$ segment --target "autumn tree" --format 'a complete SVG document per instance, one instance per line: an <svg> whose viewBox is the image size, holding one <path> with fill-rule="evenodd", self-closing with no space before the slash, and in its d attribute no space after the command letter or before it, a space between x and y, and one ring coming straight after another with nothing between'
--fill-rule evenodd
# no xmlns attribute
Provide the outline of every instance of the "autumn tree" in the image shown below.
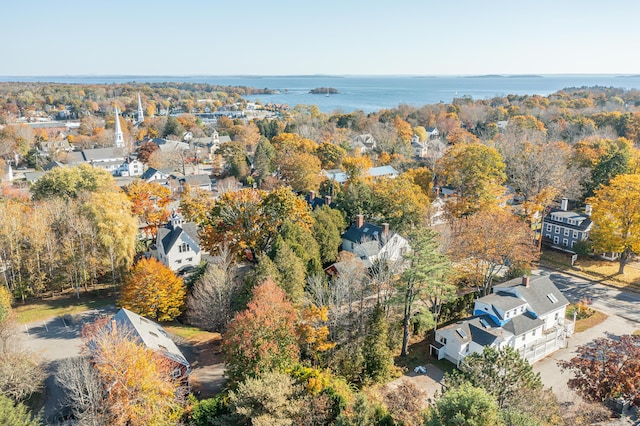
<svg viewBox="0 0 640 426"><path fill-rule="evenodd" d="M329 329L327 325L328 317L328 307L324 306L318 307L312 303L301 310L299 319L297 323L297 333L299 337L302 356L317 363L322 354L335 347L336 343L329 340Z"/></svg>
<svg viewBox="0 0 640 426"><path fill-rule="evenodd" d="M521 356L519 352L508 346L498 350L486 345L482 353L474 353L465 357L460 366L460 370L449 373L445 376L446 388L455 388L465 383L484 389L495 398L499 408L504 408L514 404L525 394L543 388L539 373L534 373L531 364Z"/></svg>
<svg viewBox="0 0 640 426"><path fill-rule="evenodd" d="M623 274L625 266L634 254L640 252L640 174L620 175L612 179L609 184L595 191L595 195L587 201L591 204L593 209L592 218L594 226L590 236L593 242L593 249L597 252L613 252L620 253L618 274Z"/></svg>
<svg viewBox="0 0 640 426"><path fill-rule="evenodd" d="M95 334L83 333L88 340L93 364L104 390L104 402L109 418L108 424L138 426L149 425L158 425L176 422L182 413L182 408L177 398L179 383L171 375L173 367L168 359L137 342L131 335L131 330L120 328L103 329Z"/></svg>
<svg viewBox="0 0 640 426"><path fill-rule="evenodd" d="M151 141L146 141L141 144L136 150L137 154L137 159L146 165L148 163L153 153L159 150L159 148L157 144Z"/></svg>
<svg viewBox="0 0 640 426"><path fill-rule="evenodd" d="M450 272L451 266L445 254L441 252L437 233L430 228L417 228L409 234L409 243L412 251L406 255L407 263L407 268L403 273L398 284L398 289L403 302L403 336L401 356L407 356L411 320L414 314L414 302L425 294L429 286L440 286L442 281L446 280Z"/></svg>
<svg viewBox="0 0 640 426"><path fill-rule="evenodd" d="M227 361L227 375L233 383L240 383L247 378L258 377L268 372L282 370L291 366L298 361L299 354L298 339L296 335L295 324L297 317L297 313L288 300L284 291L272 281L266 281L253 289L253 297L246 310L236 314L223 337L223 347Z"/></svg>
<svg viewBox="0 0 640 426"><path fill-rule="evenodd" d="M132 205L132 213L146 223L152 226L154 231L154 236L157 232L157 228L168 220L170 213L167 206L171 200L171 191L168 187L163 186L156 182L147 182L137 178L123 189L131 201Z"/></svg>
<svg viewBox="0 0 640 426"><path fill-rule="evenodd" d="M341 164L343 159L347 154L345 149L337 145L330 143L325 142L325 143L320 144L316 150L316 154L319 159L321 163L322 168L327 169L332 169L339 168Z"/></svg>
<svg viewBox="0 0 640 426"><path fill-rule="evenodd" d="M83 192L91 192L112 191L116 190L115 182L112 175L108 171L86 164L82 164L71 168L62 167L58 167L49 171L34 183L31 189L34 199L42 199L51 197L76 198Z"/></svg>
<svg viewBox="0 0 640 426"><path fill-rule="evenodd" d="M621 174L630 173L631 163L635 149L629 140L623 138L619 138L615 140L607 139L589 139L580 141L574 145L574 161L578 164L590 170L591 178L586 184L586 189L587 195L592 196L595 190L602 186L606 186L611 179Z"/></svg>
<svg viewBox="0 0 640 426"><path fill-rule="evenodd" d="M427 224L430 201L429 199L420 188L409 180L400 177L395 179L385 178L380 178L372 186L373 214L380 217L381 221L388 223L391 228L399 232L407 231L413 227Z"/></svg>
<svg viewBox="0 0 640 426"><path fill-rule="evenodd" d="M71 409L75 418L82 424L99 425L108 424L109 420L108 408L106 407L103 386L98 375L98 371L93 365L89 357L84 356L77 358L69 358L61 361L58 366L55 376L56 382L64 391L64 400Z"/></svg>
<svg viewBox="0 0 640 426"><path fill-rule="evenodd" d="M172 271L154 258L143 258L134 266L123 287L121 297L119 302L123 307L148 318L157 319L162 322L172 320L182 313L185 303L186 289L182 279L177 277Z"/></svg>
<svg viewBox="0 0 640 426"><path fill-rule="evenodd" d="M211 252L217 251L221 244L227 244L231 252L241 257L250 252L255 260L264 253L270 250L284 223L288 220L306 229L310 229L313 222L309 208L306 202L292 193L288 187L280 187L268 193L252 189L245 189L224 194L218 201L209 214L204 226L203 244Z"/></svg>
<svg viewBox="0 0 640 426"><path fill-rule="evenodd" d="M347 157L343 158L342 164L342 168L346 173L350 181L355 181L364 178L368 177L367 173L372 166L372 162L370 158L366 156L354 156L352 157Z"/></svg>
<svg viewBox="0 0 640 426"><path fill-rule="evenodd" d="M526 265L535 260L538 255L537 248L533 241L533 234L531 228L509 211L502 209L497 209L493 211L481 211L472 216L460 219L459 226L453 236L450 249L453 258L457 261L459 269L473 280L480 295L486 295L491 293L494 277L500 268L515 264Z"/></svg>
<svg viewBox="0 0 640 426"><path fill-rule="evenodd" d="M459 144L447 151L440 164L447 184L452 185L457 193L455 203L451 203L452 213L455 217L459 217L471 214L488 206L498 204L498 198L503 192L502 184L506 178L505 173L505 165L499 152L494 148L477 143Z"/></svg>
<svg viewBox="0 0 640 426"><path fill-rule="evenodd" d="M180 199L180 211L185 220L185 221L192 222L201 227L206 221L208 212L214 207L215 201L210 192L199 188L191 188L187 186Z"/></svg>
<svg viewBox="0 0 640 426"><path fill-rule="evenodd" d="M286 155L277 156L276 161L280 174L285 182L295 191L307 192L312 190L317 191L320 183L323 179L320 173L321 169L320 160L315 155L304 152L293 152Z"/></svg>
<svg viewBox="0 0 640 426"><path fill-rule="evenodd" d="M609 398L620 396L631 401L632 405L640 408L640 388L638 384L640 380L640 335L624 335L616 338L599 338L590 343L579 346L576 350L577 355L570 360L557 362L563 369L572 372L573 376L568 382L568 386L590 401L604 401Z"/></svg>

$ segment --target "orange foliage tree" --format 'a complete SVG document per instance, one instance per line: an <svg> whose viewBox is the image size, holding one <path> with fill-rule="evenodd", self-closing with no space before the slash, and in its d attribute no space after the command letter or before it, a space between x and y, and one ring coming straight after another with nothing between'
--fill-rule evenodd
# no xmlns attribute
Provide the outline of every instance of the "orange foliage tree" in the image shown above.
<svg viewBox="0 0 640 426"><path fill-rule="evenodd" d="M106 331L103 320L101 328L94 327L87 331L83 330L83 334L89 342L93 362L100 382L104 386L105 398L102 402L108 412L109 424L116 425L129 425L133 426L175 424L182 413L182 409L176 397L179 384L176 380L172 379L170 362L165 358L136 342L127 330L114 329Z"/></svg>
<svg viewBox="0 0 640 426"><path fill-rule="evenodd" d="M125 191L132 203L132 213L151 226L154 236L157 232L157 228L168 220L169 213L167 206L171 200L171 190L163 186L156 182L147 182L137 179L125 187Z"/></svg>
<svg viewBox="0 0 640 426"><path fill-rule="evenodd" d="M123 285L121 298L119 302L121 306L143 316L161 321L167 321L172 320L181 314L185 306L186 288L182 279L178 277L167 267L154 258L142 258L134 267Z"/></svg>
<svg viewBox="0 0 640 426"><path fill-rule="evenodd" d="M257 377L264 373L276 370L283 370L296 364L299 358L298 338L296 334L295 324L297 319L297 312L288 300L283 290L270 279L253 289L253 297L246 310L236 314L223 338L223 347L226 357L227 374L231 381L236 383L241 382L248 377Z"/></svg>
<svg viewBox="0 0 640 426"><path fill-rule="evenodd" d="M499 208L492 211L481 211L472 216L459 220L459 227L453 238L451 245L451 252L459 267L475 282L478 292L483 296L491 293L494 277L500 268L512 265L527 266L538 257L537 248L533 241L533 231L525 222L507 210Z"/></svg>

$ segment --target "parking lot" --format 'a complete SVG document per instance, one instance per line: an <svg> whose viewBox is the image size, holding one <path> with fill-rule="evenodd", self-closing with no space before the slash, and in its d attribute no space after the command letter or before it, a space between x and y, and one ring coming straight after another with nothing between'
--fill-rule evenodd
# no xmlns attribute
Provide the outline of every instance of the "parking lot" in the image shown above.
<svg viewBox="0 0 640 426"><path fill-rule="evenodd" d="M19 336L21 345L26 349L36 354L46 366L48 376L45 382L45 405L43 411L43 417L48 425L54 423L50 420L54 418L62 406L62 391L55 382L55 374L57 370L59 361L70 358L74 358L80 355L83 344L81 337L82 325L92 322L101 315L111 315L117 311L113 306L96 310L87 311L80 314L57 317L47 320L21 325Z"/></svg>

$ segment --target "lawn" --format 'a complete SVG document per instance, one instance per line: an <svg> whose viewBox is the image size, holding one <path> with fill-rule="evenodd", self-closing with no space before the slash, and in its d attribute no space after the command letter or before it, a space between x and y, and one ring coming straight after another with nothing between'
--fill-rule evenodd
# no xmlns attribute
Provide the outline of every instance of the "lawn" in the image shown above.
<svg viewBox="0 0 640 426"><path fill-rule="evenodd" d="M52 298L45 299L29 300L23 304L19 302L14 305L14 310L17 314L17 318L20 323L27 323L44 320L68 314L76 314L87 310L116 305L116 297L113 293L102 290L98 291L90 291L86 293L81 293L79 299L73 294L66 294Z"/></svg>
<svg viewBox="0 0 640 426"><path fill-rule="evenodd" d="M595 311L593 315L587 318L581 319L576 321L575 329L574 332L582 332L587 330L601 323L607 319L607 315L604 313L599 311Z"/></svg>
<svg viewBox="0 0 640 426"><path fill-rule="evenodd" d="M162 323L163 328L169 333L176 335L194 344L219 336L219 333L213 333L203 330L199 328L187 325L175 321L168 323Z"/></svg>
<svg viewBox="0 0 640 426"><path fill-rule="evenodd" d="M598 259L579 257L574 266L571 266L571 255L550 250L545 250L542 254L540 260L541 264L550 266L557 269L581 276L587 279L611 286L627 290L640 291L640 266L637 262L633 262L626 264L624 275L618 275L619 262Z"/></svg>

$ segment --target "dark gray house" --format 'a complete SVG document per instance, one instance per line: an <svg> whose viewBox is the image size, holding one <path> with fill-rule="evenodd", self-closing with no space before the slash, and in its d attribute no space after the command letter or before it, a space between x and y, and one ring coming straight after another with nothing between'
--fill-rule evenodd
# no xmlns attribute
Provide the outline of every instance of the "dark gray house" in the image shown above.
<svg viewBox="0 0 640 426"><path fill-rule="evenodd" d="M567 199L563 199L560 209L552 209L545 217L543 221L542 235L546 241L554 246L568 250L572 250L576 242L587 240L593 224L590 217L590 209L588 205L585 214L567 210Z"/></svg>

